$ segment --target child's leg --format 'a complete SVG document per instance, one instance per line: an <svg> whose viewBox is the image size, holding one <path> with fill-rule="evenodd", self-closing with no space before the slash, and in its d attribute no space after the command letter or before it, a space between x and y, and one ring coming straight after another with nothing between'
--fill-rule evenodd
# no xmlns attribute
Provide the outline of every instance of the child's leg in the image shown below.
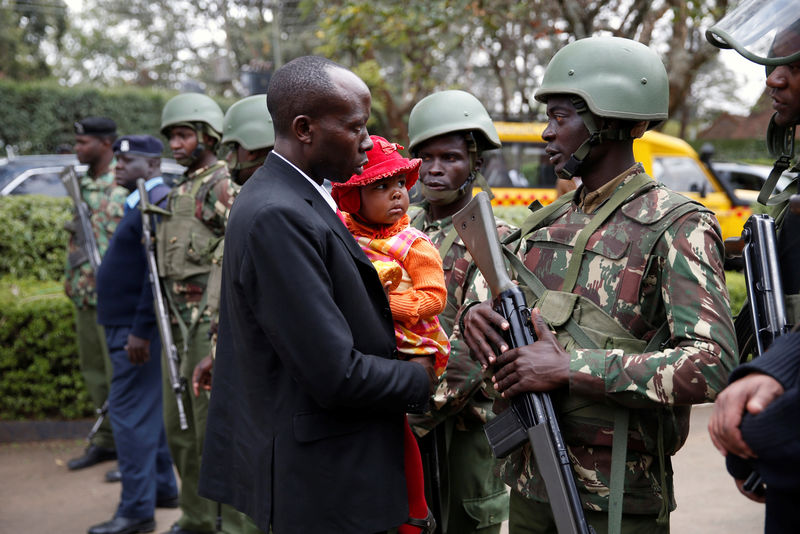
<svg viewBox="0 0 800 534"><path fill-rule="evenodd" d="M428 507L425 499L424 486L424 478L420 450L406 417L404 435L405 470L407 485L407 491L409 507L409 514L410 518L424 519L428 516ZM421 531L420 527L404 524L399 527L398 534L419 534Z"/></svg>

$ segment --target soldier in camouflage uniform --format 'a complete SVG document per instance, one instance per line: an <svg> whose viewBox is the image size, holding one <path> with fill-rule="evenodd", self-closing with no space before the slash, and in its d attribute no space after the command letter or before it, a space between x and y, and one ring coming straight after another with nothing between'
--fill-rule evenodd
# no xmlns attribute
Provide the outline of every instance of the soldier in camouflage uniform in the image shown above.
<svg viewBox="0 0 800 534"><path fill-rule="evenodd" d="M468 303L460 313L465 339L474 353L492 372L499 403L526 391L551 391L587 521L599 532L669 532L669 512L675 508L670 458L682 445L688 433L690 404L713 401L736 361L736 345L723 269L723 247L718 224L710 211L650 179L633 157L632 140L668 116L668 84L666 72L657 54L640 43L620 38L588 38L568 44L554 56L534 97L547 105L546 152L560 177L581 176L584 185L531 215L521 227L520 258L510 255L517 279L534 307L533 321L539 341L510 351L497 330L509 324L486 303ZM511 488L510 533L556 531L544 484L527 442L507 458L500 473Z"/></svg>
<svg viewBox="0 0 800 534"><path fill-rule="evenodd" d="M188 384L195 366L210 350L208 331L211 313L207 305L209 275L217 248L223 239L226 219L238 187L231 181L225 161L217 161L215 150L221 136L223 113L211 98L200 94L188 93L179 95L168 101L162 112L161 132L167 139L175 159L187 168L168 196L167 208L171 216L162 218L157 227L157 262L165 297L169 304L173 335L180 357L180 378ZM177 408L166 365L162 365L164 394L164 422L171 454L181 479L180 500L182 515L169 532L173 534L213 532L218 509L214 503L197 495L197 487L208 405L207 395L196 397L186 390L182 397L189 426L187 430L180 430Z"/></svg>
<svg viewBox="0 0 800 534"><path fill-rule="evenodd" d="M113 120L103 117L89 117L75 123L75 149L79 162L90 165L87 173L78 179L81 193L91 215L91 222L101 258L105 252L112 235L123 215L127 191L115 184L113 170L115 164L112 145L116 137L116 125ZM99 409L108 397L112 373L111 364L102 327L97 324L95 278L90 262L78 241L72 225L70 231L65 279L65 292L76 307L76 324L80 366L92 403ZM68 468L72 470L88 467L99 462L116 459L116 451L109 418L105 418L83 455L68 462Z"/></svg>
<svg viewBox="0 0 800 534"><path fill-rule="evenodd" d="M438 495L429 495L428 500L437 510L441 532L457 534L480 533L498 533L508 511L508 497L503 482L494 474L496 463L483 433L483 426L492 415L490 398L480 365L470 357L468 349L456 333L451 339L451 351L446 371L432 399L433 410L423 416L410 414L409 419L425 453L425 467L429 493L439 487ZM486 185L480 173L483 151L501 147L499 138L491 119L481 103L472 94L456 90L436 93L423 99L412 109L409 119L410 153L422 159L419 182L424 201L408 210L412 225L428 235L442 256L448 293L446 309L438 318L448 335L453 334L455 314L468 295L472 300L486 298L485 288L474 284L476 270L471 258L453 227L452 216L470 201L474 182ZM498 220L498 229L501 234L510 232L508 226ZM432 457L438 455L438 471ZM440 483L430 483L438 477Z"/></svg>

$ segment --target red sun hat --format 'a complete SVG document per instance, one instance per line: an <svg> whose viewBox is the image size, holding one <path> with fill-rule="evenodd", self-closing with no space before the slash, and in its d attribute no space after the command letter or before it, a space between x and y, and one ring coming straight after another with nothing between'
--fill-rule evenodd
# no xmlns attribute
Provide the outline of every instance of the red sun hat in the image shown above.
<svg viewBox="0 0 800 534"><path fill-rule="evenodd" d="M405 186L408 191L417 182L421 158L408 159L402 156L399 151L405 148L396 143L390 143L385 138L372 134L373 148L367 152L368 162L365 166L362 173L354 175L345 183L333 183L331 194L341 210L350 213L357 213L360 208L360 195L359 188L388 177L400 174L406 174L406 181Z"/></svg>

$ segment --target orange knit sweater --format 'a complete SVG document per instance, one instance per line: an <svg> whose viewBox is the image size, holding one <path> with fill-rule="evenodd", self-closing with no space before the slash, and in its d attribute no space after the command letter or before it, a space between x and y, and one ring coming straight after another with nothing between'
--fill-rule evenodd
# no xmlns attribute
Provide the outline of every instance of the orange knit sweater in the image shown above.
<svg viewBox="0 0 800 534"><path fill-rule="evenodd" d="M416 239L402 265L412 279L413 287L405 291L394 291L390 293L390 306L394 320L408 325L415 325L421 317L433 317L443 312L446 304L447 290L445 285L441 258L437 249L425 239ZM373 238L388 238L405 229L410 222L407 215L389 227L374 228L354 219L352 215L346 213L346 224L352 235Z"/></svg>

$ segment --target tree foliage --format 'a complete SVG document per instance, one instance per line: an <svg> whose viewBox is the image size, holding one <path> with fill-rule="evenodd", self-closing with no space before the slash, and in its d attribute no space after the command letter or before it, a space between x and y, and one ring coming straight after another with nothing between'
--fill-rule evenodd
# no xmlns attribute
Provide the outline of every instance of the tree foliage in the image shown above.
<svg viewBox="0 0 800 534"><path fill-rule="evenodd" d="M573 40L594 35L613 35L637 40L658 50L667 68L670 82L670 114L677 117L685 106L691 109L693 83L699 70L717 55L717 50L705 42L704 32L726 9L728 0L530 0L523 2L508 0L430 0L424 3L401 4L385 0L328 1L304 0L324 13L319 25L322 44L317 52L352 66L371 86L378 113L394 135L405 138L404 117L418 99L433 90L450 87L467 89L484 102L494 117L509 120L533 120L539 111L531 98L552 55L562 46Z"/></svg>
<svg viewBox="0 0 800 534"><path fill-rule="evenodd" d="M0 2L0 79L5 78L20 80L34 79L49 76L52 69L47 61L47 52L59 51L67 26L67 8L63 0L18 0L7 2Z"/></svg>
<svg viewBox="0 0 800 534"><path fill-rule="evenodd" d="M123 3L110 0L88 0L89 12L69 41L71 60L59 72L67 83L82 80L107 84L120 83L177 88L193 80L211 94L243 95L248 92L237 77L241 71L264 72L301 54L318 53L347 65L363 77L373 91L374 117L372 129L403 140L408 112L419 99L433 91L448 88L462 88L478 95L496 119L531 120L541 117L541 109L531 98L553 53L568 42L592 35L614 35L638 40L659 51L670 76L670 114L686 122L698 107L697 75L719 52L705 42L704 31L728 8L728 0L430 0L406 3L384 0L133 0ZM702 76L704 85L714 76Z"/></svg>
<svg viewBox="0 0 800 534"><path fill-rule="evenodd" d="M290 57L311 52L304 44L310 40L303 33L304 19L295 2L289 0L278 2L266 0L129 0L123 3L113 0L87 0L87 16L77 22L68 44L69 61L59 69L59 74L68 84L78 80L107 85L129 84L175 89L203 90L211 94L227 94L231 97L246 91L239 84L238 73L242 70L261 70L273 68L276 49L285 49ZM275 26L276 20L281 22L280 29Z"/></svg>

